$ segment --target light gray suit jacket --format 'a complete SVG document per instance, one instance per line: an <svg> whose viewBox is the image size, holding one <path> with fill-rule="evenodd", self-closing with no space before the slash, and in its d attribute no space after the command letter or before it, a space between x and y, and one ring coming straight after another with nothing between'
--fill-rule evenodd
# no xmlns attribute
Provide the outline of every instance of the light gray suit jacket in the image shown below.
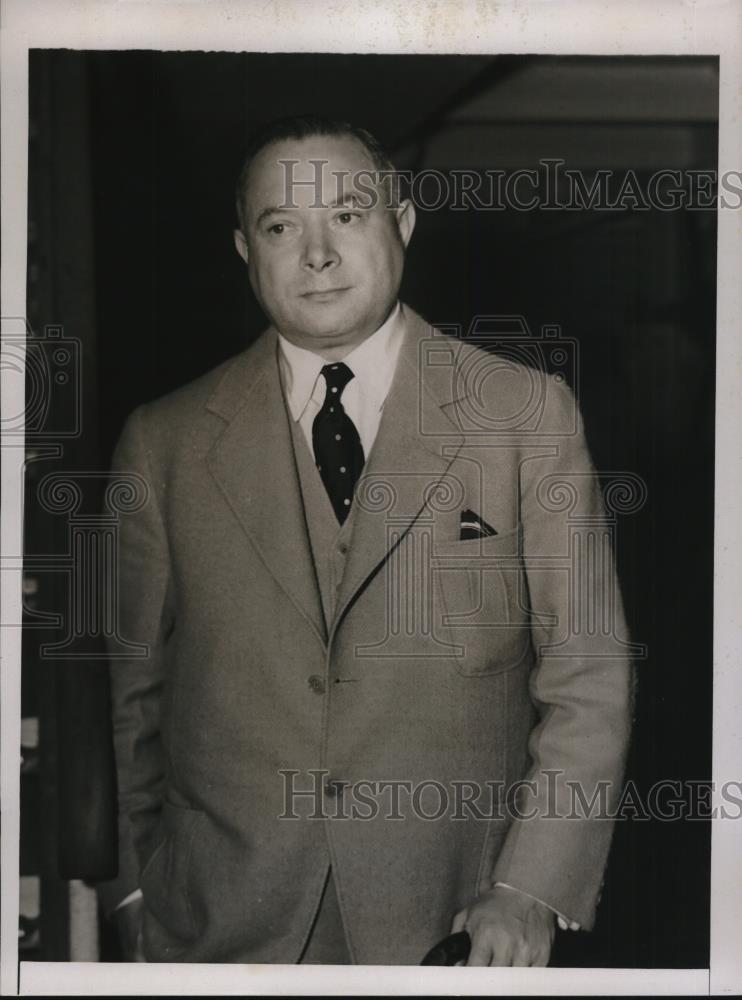
<svg viewBox="0 0 742 1000"><path fill-rule="evenodd" d="M499 880L524 890L587 927L592 925L611 836L610 820L580 815L569 781L589 800L603 782L607 808L618 799L631 718L631 671L603 501L572 392L552 377L441 335L406 307L407 331L379 431L357 490L351 546L330 629L323 619L278 371L276 331L269 329L253 346L199 380L131 414L115 451L113 475L135 474L148 485L147 500L121 519L120 633L127 640L145 644L149 655L112 661L113 710L121 812L121 866L126 889L141 885L146 904L145 947L150 960L295 962L302 953L330 858L352 955L358 963L410 964L448 931L454 912ZM498 532L484 540L460 538L461 512L472 510ZM286 787L317 792L286 802Z"/></svg>

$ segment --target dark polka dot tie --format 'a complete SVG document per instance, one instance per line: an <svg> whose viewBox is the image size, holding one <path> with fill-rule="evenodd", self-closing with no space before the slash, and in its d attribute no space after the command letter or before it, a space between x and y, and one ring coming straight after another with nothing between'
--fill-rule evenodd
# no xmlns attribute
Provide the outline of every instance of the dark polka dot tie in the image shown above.
<svg viewBox="0 0 742 1000"><path fill-rule="evenodd" d="M312 432L315 461L339 522L343 524L351 508L354 488L363 468L365 459L362 445L355 425L345 411L341 401L343 390L355 375L342 361L323 366L321 373L325 378L327 389L323 406L314 419Z"/></svg>

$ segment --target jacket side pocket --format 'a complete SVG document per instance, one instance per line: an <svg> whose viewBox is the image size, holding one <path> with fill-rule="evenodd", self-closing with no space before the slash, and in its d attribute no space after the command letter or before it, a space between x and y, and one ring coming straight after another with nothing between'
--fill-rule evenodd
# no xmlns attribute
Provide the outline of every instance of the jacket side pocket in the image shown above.
<svg viewBox="0 0 742 1000"><path fill-rule="evenodd" d="M199 811L175 805L165 799L162 809L161 820L162 839L151 856L141 874L140 882L146 908L161 925L174 936L186 942L199 936L189 899L188 884L191 853L198 826L203 814Z"/></svg>

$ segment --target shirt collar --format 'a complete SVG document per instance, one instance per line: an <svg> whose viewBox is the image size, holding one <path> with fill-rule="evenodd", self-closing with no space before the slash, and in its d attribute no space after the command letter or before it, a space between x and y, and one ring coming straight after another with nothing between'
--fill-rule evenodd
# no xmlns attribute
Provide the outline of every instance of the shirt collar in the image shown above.
<svg viewBox="0 0 742 1000"><path fill-rule="evenodd" d="M377 330L341 360L353 370L357 387L371 406L382 408L390 387L404 334L404 317L401 305L398 301L385 322ZM279 333L278 337L280 348L279 357L289 409L294 420L299 420L317 389L320 405L325 395L325 385L317 386L321 370L328 362L315 352L296 346Z"/></svg>

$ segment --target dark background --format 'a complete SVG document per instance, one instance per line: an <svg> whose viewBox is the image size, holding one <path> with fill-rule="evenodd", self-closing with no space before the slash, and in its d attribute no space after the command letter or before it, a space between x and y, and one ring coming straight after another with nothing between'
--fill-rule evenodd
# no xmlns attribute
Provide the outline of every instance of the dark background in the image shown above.
<svg viewBox="0 0 742 1000"><path fill-rule="evenodd" d="M563 158L568 169L634 171L642 182L656 169L716 169L718 61L710 57L487 57L32 51L30 57L29 235L29 320L38 339L51 322L81 341L83 429L59 457L29 465L26 524L27 552L63 551L65 529L33 502L38 477L55 468L104 471L114 442L130 409L204 372L244 346L265 324L232 243L234 184L248 133L274 117L310 111L369 127L389 148L398 167L534 169L542 157ZM628 775L644 794L658 779L709 780L711 771L712 619L716 217L711 210L419 212L401 296L433 323L469 325L478 314L521 315L534 333L553 323L579 344L578 391L595 464L602 470L627 470L644 477L649 497L641 512L619 519L617 558L633 640L647 645L649 657L638 664L637 712ZM42 874L41 939L26 957L68 959L67 878L113 875L113 785L104 661L49 663L39 654L39 630L25 630L23 715L40 719L39 768L24 782L22 872ZM707 967L711 836L708 822L619 822L595 933L558 935L553 965ZM26 610L37 613L64 603L63 580L42 572ZM102 923L104 957L116 957L111 928Z"/></svg>

